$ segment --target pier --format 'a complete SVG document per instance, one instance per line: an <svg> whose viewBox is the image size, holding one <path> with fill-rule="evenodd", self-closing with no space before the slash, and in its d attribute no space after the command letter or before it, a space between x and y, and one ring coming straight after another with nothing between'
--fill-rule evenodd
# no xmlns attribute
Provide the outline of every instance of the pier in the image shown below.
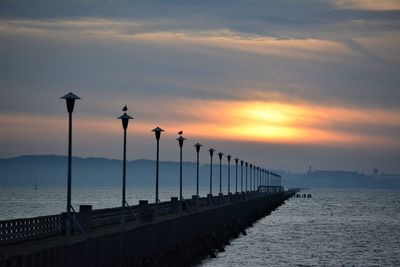
<svg viewBox="0 0 400 267"><path fill-rule="evenodd" d="M60 214L29 218L0 221L0 267L53 267L83 266L87 267L114 266L190 266L207 256L216 257L215 251L223 251L230 239L246 234L245 229L262 217L270 213L299 191L295 189L285 191L281 184L281 176L267 169L240 160L240 177L239 173L239 159L235 158L235 173L234 194L231 190L230 160L232 156L226 155L228 162L227 191L222 189L222 162L224 153L219 152L219 194L213 194L213 172L212 168L214 149L209 148L210 162L210 191L206 197L199 197L199 153L201 144L196 144L197 161L196 194L190 199L183 199L182 149L184 142L183 131L178 132L178 140L180 154L179 189L179 197L172 196L170 200L162 202L158 199L159 183L159 143L161 134L164 130L158 127L153 130L157 143L156 183L154 204L144 200L139 200L139 204L130 206L126 200L126 149L128 122L133 119L127 112L128 108L124 105L122 114L118 119L122 121L123 131L122 198L120 207L93 210L91 205L81 205L77 212L71 204L72 159L72 114L76 100L80 99L77 95L70 93L61 98L66 100L69 118L68 123L68 158L66 211Z"/></svg>
<svg viewBox="0 0 400 267"><path fill-rule="evenodd" d="M121 207L116 208L93 210L87 205L80 206L79 212L74 213L73 233L69 236L65 236L65 213L34 218L0 221L0 267L23 266L147 266L187 266L196 262L207 256L215 257L215 251L223 251L223 247L228 244L230 239L235 238L240 234L246 234L245 229L260 218L269 214L286 200L296 194L297 190L284 191L282 187L272 186L260 186L257 191L200 198L196 196L184 202L179 202L177 197L172 197L170 201L150 204L146 201L140 201L139 205L130 207L125 212L126 223L122 230L121 225Z"/></svg>

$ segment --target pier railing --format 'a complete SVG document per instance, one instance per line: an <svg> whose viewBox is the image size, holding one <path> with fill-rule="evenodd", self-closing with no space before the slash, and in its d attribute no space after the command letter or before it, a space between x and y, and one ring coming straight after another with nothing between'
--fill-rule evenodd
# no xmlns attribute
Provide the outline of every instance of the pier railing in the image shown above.
<svg viewBox="0 0 400 267"><path fill-rule="evenodd" d="M178 197L171 197L171 201L162 202L149 204L148 201L140 200L139 205L131 206L125 209L124 217L127 222L145 223L153 220L154 218L191 212L194 212L200 209L216 207L267 195L271 195L283 192L283 187L271 186L260 186L257 191L251 191L225 195L215 195L199 198L195 196L182 202L178 201ZM0 245L4 245L24 241L43 238L56 235L62 235L65 230L65 213L61 213L63 214L0 221ZM74 214L74 217L79 224L80 228L86 231L104 226L121 223L121 207L92 210L92 205L81 205L78 213ZM79 227L73 227L75 231L79 231Z"/></svg>
<svg viewBox="0 0 400 267"><path fill-rule="evenodd" d="M57 215L41 216L40 217L17 219L11 220L0 221L0 244L14 243L17 242L46 237L60 234L62 231L63 222L62 215L61 214Z"/></svg>

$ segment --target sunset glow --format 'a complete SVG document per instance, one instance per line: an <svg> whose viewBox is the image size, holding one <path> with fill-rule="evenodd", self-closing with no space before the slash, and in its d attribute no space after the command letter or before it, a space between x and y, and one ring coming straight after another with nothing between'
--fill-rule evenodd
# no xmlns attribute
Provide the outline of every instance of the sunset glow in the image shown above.
<svg viewBox="0 0 400 267"><path fill-rule="evenodd" d="M161 126L167 130L166 134L172 134L180 127L184 127L187 137L192 139L201 138L226 139L231 140L266 142L316 144L328 145L337 144L361 144L365 142L372 144L400 145L397 139L371 135L353 131L359 127L395 127L400 128L400 118L399 113L386 111L327 107L303 103L291 103L248 101L201 101L195 100L187 104L177 103L181 115L175 120L164 119L160 121ZM52 125L60 125L56 129L63 128L65 123L58 118L52 117L0 116L0 122L9 129L3 133L21 132L21 128L32 128L29 134L46 135L44 129L48 129ZM119 122L105 117L86 117L76 119L76 130L82 135L114 136L120 134L120 127ZM156 126L150 121L143 121L139 116L138 121L132 122L132 132L149 135L149 130ZM168 114L168 110L173 110L172 105L168 103L159 107ZM186 122L179 123L180 119Z"/></svg>
<svg viewBox="0 0 400 267"><path fill-rule="evenodd" d="M228 5L211 1L191 1L167 3L163 1L126 2L116 5L77 1L73 3L63 0L55 6L46 1L39 1L34 8L29 8L23 0L0 2L1 62L0 157L12 157L27 154L61 154L65 153L66 115L65 105L58 98L70 91L80 96L74 116L74 138L77 155L120 158L121 124L116 120L125 104L134 118L129 128L129 143L135 148L131 158L153 158L154 134L150 131L158 125L164 129L162 140L167 160L175 160L176 132L183 130L188 143L195 142L243 157L260 161L264 158L282 169L302 170L310 162L331 168L370 170L372 166L397 172L400 147L399 65L400 61L400 0L380 0L234 1ZM276 152L273 148L279 149L280 159L274 157Z"/></svg>

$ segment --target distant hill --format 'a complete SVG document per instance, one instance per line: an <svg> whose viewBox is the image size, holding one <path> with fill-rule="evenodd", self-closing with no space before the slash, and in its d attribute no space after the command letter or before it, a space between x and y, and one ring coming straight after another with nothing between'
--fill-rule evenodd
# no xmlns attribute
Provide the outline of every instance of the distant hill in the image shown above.
<svg viewBox="0 0 400 267"><path fill-rule="evenodd" d="M400 189L400 175L396 174L382 174L373 176L364 174L354 171L332 170L314 170L316 171L311 171L304 174L279 173L284 177L283 181L283 185L287 187L324 188L377 188L396 189Z"/></svg>
<svg viewBox="0 0 400 267"><path fill-rule="evenodd" d="M5 159L0 159L0 186L33 186L36 180L38 186L61 186L66 185L67 169L67 156L47 155L45 156L23 156ZM72 162L72 184L78 186L114 186L121 185L122 173L122 161L104 158L87 158L73 157ZM127 161L127 185L155 185L155 161L141 159L133 161ZM177 185L179 182L179 162L174 162L164 161L160 163L160 185ZM185 185L195 185L196 173L196 163L190 162L184 162L183 167L183 177ZM201 185L208 185L209 181L209 165L202 165L200 168L200 181ZM219 166L213 166L214 180L219 179ZM226 177L226 166L223 167L224 177Z"/></svg>
<svg viewBox="0 0 400 267"><path fill-rule="evenodd" d="M67 157L55 155L41 155L37 156L23 156L12 158L0 159L0 186L33 186L35 182L40 186L65 186L67 174ZM391 188L400 189L400 175L393 174L389 175L382 174L375 176L361 174L357 172L341 171L314 171L306 173L292 174L287 172L273 170L282 175L282 184L286 187L305 187L368 188ZM73 157L72 182L74 186L121 186L122 172L122 161L104 158L87 158ZM155 186L155 161L141 159L127 162L127 186ZM179 182L179 162L163 161L160 164L160 186L177 186ZM183 182L185 186L194 186L196 181L196 162L183 162ZM200 165L200 186L209 186L209 165ZM213 183L216 190L219 186L219 164L214 164L213 169ZM223 185L226 189L227 177L227 166L223 165ZM235 169L233 162L231 170L232 177L231 184L234 189Z"/></svg>

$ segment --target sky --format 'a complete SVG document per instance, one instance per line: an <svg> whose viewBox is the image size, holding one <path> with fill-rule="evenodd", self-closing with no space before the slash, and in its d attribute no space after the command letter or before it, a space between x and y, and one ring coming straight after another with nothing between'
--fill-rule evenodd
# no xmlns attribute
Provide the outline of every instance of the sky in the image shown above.
<svg viewBox="0 0 400 267"><path fill-rule="evenodd" d="M375 168L385 173L400 172L400 0L294 0L266 1L256 0L150 1L38 0L1 0L0 5L0 136L0 158L7 158L22 155L67 154L67 110L61 96L71 91L82 98L76 103L73 118L73 154L82 157L122 158L122 126L117 119L123 106L128 105L128 113L134 117L128 128L128 160L155 158L155 138L151 130L158 126L164 129L160 145L160 160L179 161L179 148L175 139L179 130L184 130L184 160L194 161L196 156L193 145L199 141L203 145L200 157L202 163L209 163L209 147L265 168L281 169L293 172L304 172L311 164L313 169L352 170L369 173Z"/></svg>

